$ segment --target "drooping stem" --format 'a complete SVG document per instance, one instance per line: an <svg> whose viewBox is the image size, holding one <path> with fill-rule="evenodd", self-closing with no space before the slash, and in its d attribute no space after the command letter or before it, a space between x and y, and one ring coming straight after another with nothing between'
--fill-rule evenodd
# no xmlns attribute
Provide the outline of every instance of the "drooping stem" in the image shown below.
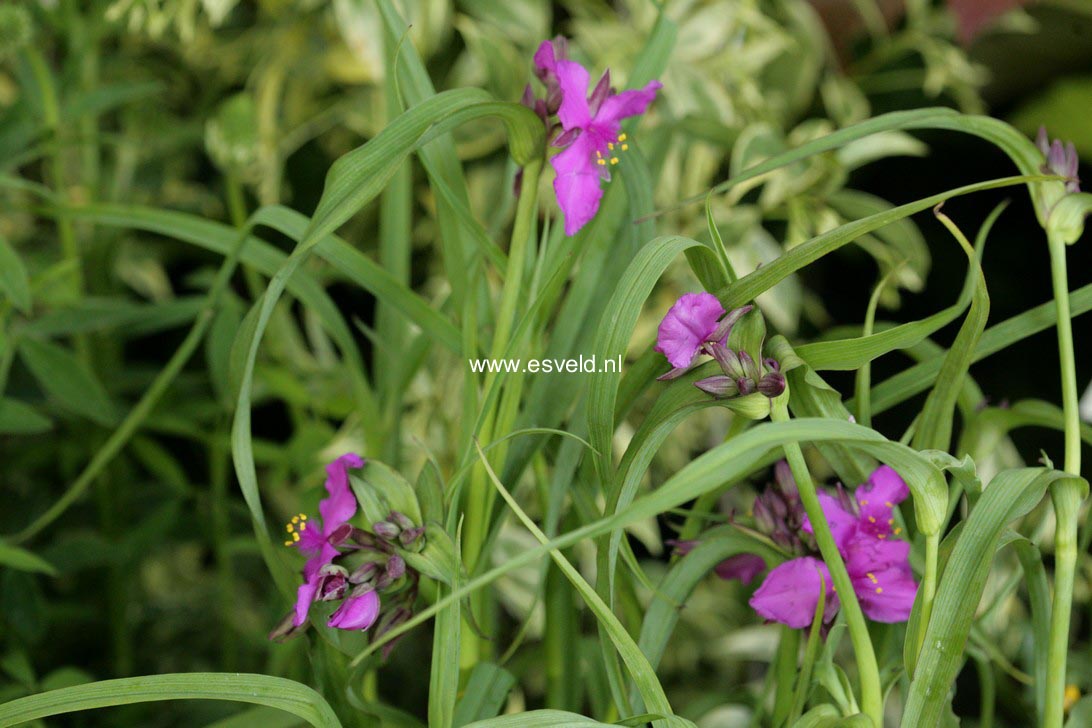
<svg viewBox="0 0 1092 728"><path fill-rule="evenodd" d="M830 573L834 589L837 593L854 650L859 675L862 710L878 728L882 727L882 711L883 707L881 685L877 661L862 609L856 597L850 577L821 507L816 490L799 445L794 442L784 444L783 448L798 489L801 502L812 525L815 539L823 559ZM790 393L788 389L772 402L771 417L773 421L785 422L789 420L787 405Z"/></svg>
<svg viewBox="0 0 1092 728"><path fill-rule="evenodd" d="M1046 689L1043 725L1047 728L1060 728L1063 722L1066 669L1073 587L1077 554L1077 534L1080 499L1077 488L1063 485L1052 493L1056 519L1055 544L1055 580L1048 649ZM1056 234L1048 231L1048 242L1051 261L1051 272L1056 311L1065 440L1064 470L1075 475L1080 475L1081 445L1075 363L1068 286L1065 242Z"/></svg>

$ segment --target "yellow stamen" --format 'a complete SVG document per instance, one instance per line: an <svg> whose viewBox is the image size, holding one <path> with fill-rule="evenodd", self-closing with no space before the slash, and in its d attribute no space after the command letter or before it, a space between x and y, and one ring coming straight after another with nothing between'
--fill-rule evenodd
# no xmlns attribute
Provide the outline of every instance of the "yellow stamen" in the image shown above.
<svg viewBox="0 0 1092 728"><path fill-rule="evenodd" d="M893 519L888 519L887 523L889 524L887 525L893 525L894 523L894 519L892 518Z"/></svg>
<svg viewBox="0 0 1092 728"><path fill-rule="evenodd" d="M859 505L866 506L870 503L866 500L861 500Z"/></svg>
<svg viewBox="0 0 1092 728"><path fill-rule="evenodd" d="M902 531L901 527L896 527L894 530L894 534L897 535L899 535Z"/></svg>
<svg viewBox="0 0 1092 728"><path fill-rule="evenodd" d="M291 523L287 524L286 525L286 531L291 534L294 530L294 529Z"/></svg>
<svg viewBox="0 0 1092 728"><path fill-rule="evenodd" d="M624 142L627 138L627 134L623 133L619 135L618 140L620 142Z"/></svg>
<svg viewBox="0 0 1092 728"><path fill-rule="evenodd" d="M873 573L869 572L865 574L867 578L874 583L877 583L877 579Z"/></svg>
<svg viewBox="0 0 1092 728"><path fill-rule="evenodd" d="M606 160L600 158L597 160L597 164L601 166L605 166L606 164Z"/></svg>
<svg viewBox="0 0 1092 728"><path fill-rule="evenodd" d="M884 593L882 587L878 587L875 589L875 593L880 594Z"/></svg>
<svg viewBox="0 0 1092 728"><path fill-rule="evenodd" d="M291 540L286 540L283 544L287 547L289 547L293 545L293 541Z"/></svg>
<svg viewBox="0 0 1092 728"><path fill-rule="evenodd" d="M301 521L306 521L308 518L309 517L305 514L300 514L299 518L300 516Z"/></svg>
<svg viewBox="0 0 1092 728"><path fill-rule="evenodd" d="M307 525L304 521L303 523L300 524L299 529L300 532L304 531Z"/></svg>
<svg viewBox="0 0 1092 728"><path fill-rule="evenodd" d="M878 537L880 540L884 540L886 537L886 535L884 534L879 534Z"/></svg>
<svg viewBox="0 0 1092 728"><path fill-rule="evenodd" d="M618 164L619 160L617 157L612 157L610 160L610 165L614 165Z"/></svg>
<svg viewBox="0 0 1092 728"><path fill-rule="evenodd" d="M293 532L292 537L293 542L298 542L300 539L300 534L298 533L294 533Z"/></svg>
<svg viewBox="0 0 1092 728"><path fill-rule="evenodd" d="M608 143L608 148L609 150L613 150L615 148L615 144L613 143Z"/></svg>
<svg viewBox="0 0 1092 728"><path fill-rule="evenodd" d="M875 522L876 524L876 520L874 517L870 516L869 515L868 520L869 522L874 524Z"/></svg>
<svg viewBox="0 0 1092 728"><path fill-rule="evenodd" d="M291 522L292 523L294 524L299 523L300 519L299 515L292 517Z"/></svg>
<svg viewBox="0 0 1092 728"><path fill-rule="evenodd" d="M1070 684L1065 687L1063 706L1064 711L1068 712L1076 703L1081 697L1081 693L1078 687L1074 684Z"/></svg>
<svg viewBox="0 0 1092 728"><path fill-rule="evenodd" d="M628 144L624 144L624 142L621 146L622 151L627 151L628 149Z"/></svg>
<svg viewBox="0 0 1092 728"><path fill-rule="evenodd" d="M894 507L893 503L889 501L885 501L885 506L889 508L893 508Z"/></svg>

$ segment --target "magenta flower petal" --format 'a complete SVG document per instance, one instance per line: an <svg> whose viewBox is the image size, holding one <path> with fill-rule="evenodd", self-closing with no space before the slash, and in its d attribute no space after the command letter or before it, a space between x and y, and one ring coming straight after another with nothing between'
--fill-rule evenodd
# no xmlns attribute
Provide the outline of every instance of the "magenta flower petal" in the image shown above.
<svg viewBox="0 0 1092 728"><path fill-rule="evenodd" d="M323 534L327 536L355 515L358 505L348 480L348 468L361 468L364 464L363 458L353 453L347 453L329 464L326 469L328 475L325 486L329 496L320 502L319 509L323 523Z"/></svg>
<svg viewBox="0 0 1092 728"><path fill-rule="evenodd" d="M547 40L541 43L533 57L533 61L536 68L541 70L543 76L556 74L556 65L557 63L553 41Z"/></svg>
<svg viewBox="0 0 1092 728"><path fill-rule="evenodd" d="M772 570L751 598L749 604L758 614L766 619L784 624L793 628L803 628L812 624L821 589L821 577L826 583L826 604L824 610L824 621L829 621L833 616L837 606L837 597L832 588L828 570L821 560L811 557L802 557L785 562Z"/></svg>
<svg viewBox="0 0 1092 728"><path fill-rule="evenodd" d="M909 489L906 483L894 469L886 465L882 465L871 474L867 483L858 488L856 495L858 502L862 507L862 513L865 506L871 506L875 505L884 506L889 510L909 496Z"/></svg>
<svg viewBox="0 0 1092 728"><path fill-rule="evenodd" d="M617 134L617 122L625 118L643 114L654 100L657 92L663 85L658 81L651 81L642 89L629 90L607 97L603 102L595 117L596 123L609 124L614 123L612 136Z"/></svg>
<svg viewBox="0 0 1092 728"><path fill-rule="evenodd" d="M716 329L718 321L725 314L725 310L716 297L708 292L685 294L673 305L659 325L657 343L653 350L664 354L673 367L680 368L689 366L703 344Z"/></svg>
<svg viewBox="0 0 1092 728"><path fill-rule="evenodd" d="M832 533L833 538L840 551L844 551L846 543L851 539L856 532L858 523L857 517L844 510L836 498L826 493L820 492L817 497ZM805 516L802 526L802 530L808 533L814 533L812 525L809 518Z"/></svg>
<svg viewBox="0 0 1092 728"><path fill-rule="evenodd" d="M310 607L317 593L321 579L317 572L310 578L304 581L298 588L293 625L297 627L301 626L306 622Z"/></svg>
<svg viewBox="0 0 1092 728"><path fill-rule="evenodd" d="M366 630L374 624L379 614L380 604L379 594L375 591L369 591L362 595L346 599L332 615L328 621L326 626L347 630Z"/></svg>
<svg viewBox="0 0 1092 728"><path fill-rule="evenodd" d="M909 619L915 599L918 586L908 565L902 565L853 577L854 591L866 616L877 622L892 623L903 622Z"/></svg>
<svg viewBox="0 0 1092 728"><path fill-rule="evenodd" d="M847 570L852 577L870 572L878 572L897 566L907 566L910 549L910 543L900 539L881 538L861 530L850 539L843 550Z"/></svg>
<svg viewBox="0 0 1092 728"><path fill-rule="evenodd" d="M590 77L588 71L577 62L565 60L556 62L556 71L563 96L558 112L558 117L564 129L568 130L574 128L587 128L592 120L587 98Z"/></svg>
<svg viewBox="0 0 1092 728"><path fill-rule="evenodd" d="M718 577L725 580L739 579L743 584L750 584L753 579L766 568L765 561L759 556L747 553L743 553L728 558L718 564L714 569Z"/></svg>
<svg viewBox="0 0 1092 728"><path fill-rule="evenodd" d="M556 173L554 187L559 206L564 214L566 235L573 235L595 216L603 193L600 187L599 173L594 161L594 142L591 134L582 133L568 148L551 158L551 163Z"/></svg>

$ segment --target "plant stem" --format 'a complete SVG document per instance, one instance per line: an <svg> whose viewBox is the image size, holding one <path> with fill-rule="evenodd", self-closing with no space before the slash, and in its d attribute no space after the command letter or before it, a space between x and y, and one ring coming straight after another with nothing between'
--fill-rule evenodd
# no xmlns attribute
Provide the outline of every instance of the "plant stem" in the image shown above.
<svg viewBox="0 0 1092 728"><path fill-rule="evenodd" d="M537 159L528 163L523 169L522 185L509 247L507 268L491 348L491 356L495 359L502 357L507 349L523 292L522 282L528 251L537 217L537 191L543 160ZM468 570L472 570L478 565L490 526L490 515L495 493L490 487L483 468L478 464L472 471L468 485L463 543L463 560ZM479 638L469 624L464 624L460 662L464 673L474 666L481 654L488 654L489 643ZM494 432L503 432L510 424L502 414L504 397L485 418L476 439L486 444L492 441ZM470 610L480 626L487 611L488 592L480 591L470 598ZM503 466L506 447L502 445L494 449L492 458L498 470ZM490 392L497 373L491 373L485 378L483 392Z"/></svg>
<svg viewBox="0 0 1092 728"><path fill-rule="evenodd" d="M1042 725L1046 728L1061 728L1064 715L1064 697L1072 597L1077 555L1077 534L1080 499L1077 488L1062 485L1052 493L1056 517L1055 544L1055 582L1048 649L1045 705ZM1048 231L1048 243L1051 262L1051 273L1056 310L1065 439L1064 471L1075 475L1080 475L1081 443L1075 365L1068 287L1065 242L1056 234Z"/></svg>
<svg viewBox="0 0 1092 728"><path fill-rule="evenodd" d="M838 595L855 653L859 675L862 709L877 728L881 728L883 707L880 677L874 650L862 610L856 597L851 580L819 502L815 486L811 478L801 448L793 441L782 446L797 485L801 502L812 525L816 542L830 574L834 589ZM778 422L789 422L788 407L789 392L787 388L781 396L772 401L771 420Z"/></svg>

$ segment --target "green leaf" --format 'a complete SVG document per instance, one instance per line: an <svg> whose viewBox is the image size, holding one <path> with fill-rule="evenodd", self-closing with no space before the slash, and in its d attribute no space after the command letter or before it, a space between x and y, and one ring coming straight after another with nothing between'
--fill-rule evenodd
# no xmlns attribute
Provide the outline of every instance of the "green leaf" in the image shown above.
<svg viewBox="0 0 1092 728"><path fill-rule="evenodd" d="M936 725L948 703L950 691L963 660L966 642L1003 530L1007 524L1031 511L1042 499L1048 487L1056 483L1076 480L1071 475L1042 468L1028 468L1000 472L985 490L961 529L939 583L930 621L924 635L902 719L903 725Z"/></svg>
<svg viewBox="0 0 1092 728"><path fill-rule="evenodd" d="M466 728L607 728L613 726L571 712L555 710L536 710L498 717L469 724Z"/></svg>
<svg viewBox="0 0 1092 728"><path fill-rule="evenodd" d="M55 690L22 698L0 705L0 726L9 726L51 716L106 707L169 700L195 699L236 701L267 706L291 713L318 728L340 728L341 724L326 701L311 688L291 680L264 675L240 673L181 673L108 680Z"/></svg>
<svg viewBox="0 0 1092 728"><path fill-rule="evenodd" d="M0 398L0 434L36 434L50 430L52 426L52 422L25 403L9 398Z"/></svg>
<svg viewBox="0 0 1092 728"><path fill-rule="evenodd" d="M28 551L18 547L0 543L0 566L17 569L21 571L46 574L53 577L58 575L56 568L40 557Z"/></svg>
<svg viewBox="0 0 1092 728"><path fill-rule="evenodd" d="M24 338L19 343L19 352L25 364L44 391L69 410L104 426L111 427L117 423L118 417L117 408L100 382L86 366L69 350L53 343L32 338Z"/></svg>
<svg viewBox="0 0 1092 728"><path fill-rule="evenodd" d="M501 710L510 690L517 682L516 677L506 670L494 664L485 662L476 664L471 672L461 698L456 706L453 727L459 728L473 722L495 717Z"/></svg>
<svg viewBox="0 0 1092 728"><path fill-rule="evenodd" d="M21 259L17 253L4 237L0 234L0 292L6 295L17 309L25 314L29 314L31 307L31 299L29 281L25 267Z"/></svg>

